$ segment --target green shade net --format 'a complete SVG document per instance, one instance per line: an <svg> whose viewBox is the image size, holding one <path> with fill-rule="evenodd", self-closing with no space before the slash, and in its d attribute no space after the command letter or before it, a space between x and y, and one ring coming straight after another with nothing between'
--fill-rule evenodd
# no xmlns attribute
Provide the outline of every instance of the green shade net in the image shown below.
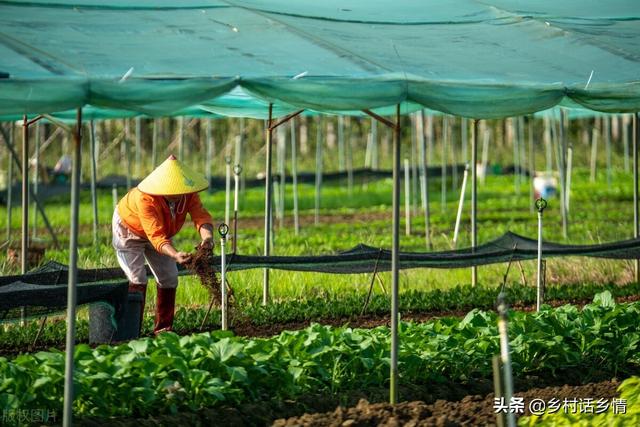
<svg viewBox="0 0 640 427"><path fill-rule="evenodd" d="M403 113L424 107L450 114L476 118L496 118L533 113L570 100L585 108L605 112L632 112L640 110L640 9L634 0L600 1L416 0L320 1L246 0L228 1L48 1L0 1L0 116L59 112L89 105L112 116L130 112L152 116L174 115L192 108L209 113L264 118L268 103L273 103L276 117L301 109L325 112L352 112L364 109L383 109L392 114L394 104L403 103Z"/></svg>

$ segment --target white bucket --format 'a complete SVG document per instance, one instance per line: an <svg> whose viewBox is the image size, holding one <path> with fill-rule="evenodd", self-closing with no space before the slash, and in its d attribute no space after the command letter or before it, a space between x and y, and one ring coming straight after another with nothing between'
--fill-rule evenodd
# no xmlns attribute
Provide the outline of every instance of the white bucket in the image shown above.
<svg viewBox="0 0 640 427"><path fill-rule="evenodd" d="M545 199L548 199L553 196L557 193L558 180L552 173L546 172L535 172L534 176L533 181L534 190L536 199L541 197Z"/></svg>

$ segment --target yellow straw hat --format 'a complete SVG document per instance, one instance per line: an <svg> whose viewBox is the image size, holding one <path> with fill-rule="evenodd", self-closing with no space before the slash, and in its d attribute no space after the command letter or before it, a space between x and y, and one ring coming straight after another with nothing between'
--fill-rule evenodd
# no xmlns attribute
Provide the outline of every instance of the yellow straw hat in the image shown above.
<svg viewBox="0 0 640 427"><path fill-rule="evenodd" d="M167 159L138 184L138 188L141 192L152 195L164 196L179 195L198 192L208 188L208 183L205 177L195 172L171 154Z"/></svg>

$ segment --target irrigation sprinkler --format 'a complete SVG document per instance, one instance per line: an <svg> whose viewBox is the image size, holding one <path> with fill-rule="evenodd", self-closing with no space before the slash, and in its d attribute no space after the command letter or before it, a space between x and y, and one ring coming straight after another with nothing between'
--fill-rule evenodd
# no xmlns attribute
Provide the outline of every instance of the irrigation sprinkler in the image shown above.
<svg viewBox="0 0 640 427"><path fill-rule="evenodd" d="M420 170L421 174L421 186L422 204L425 222L425 241L427 250L431 250L430 223L430 214L428 182L428 162L426 141L424 129L425 111L421 110L420 114L417 118L417 131L420 141L419 147L420 151L421 166Z"/></svg>
<svg viewBox="0 0 640 427"><path fill-rule="evenodd" d="M296 135L295 120L292 120L290 128L291 156L292 189L293 195L293 206L294 228L294 232L296 236L299 234L299 213L298 198L297 165L297 158Z"/></svg>
<svg viewBox="0 0 640 427"><path fill-rule="evenodd" d="M63 414L63 426L68 427L72 426L74 392L73 385L74 365L75 327L77 291L76 286L77 280L78 243L80 182L81 152L82 109L77 109L77 122L74 134L73 164L71 186L71 224L70 237L67 306L67 327L65 353L64 409Z"/></svg>
<svg viewBox="0 0 640 427"><path fill-rule="evenodd" d="M471 193L471 240L472 252L474 252L477 245L477 154L478 128L479 120L474 119L472 129L472 136L471 159L472 168L471 170L472 174ZM472 268L472 285L474 288L477 284L477 266L473 265Z"/></svg>
<svg viewBox="0 0 640 427"><path fill-rule="evenodd" d="M405 234L410 237L411 234L411 201L410 182L410 178L409 159L405 158L404 161L404 178L405 200Z"/></svg>
<svg viewBox="0 0 640 427"><path fill-rule="evenodd" d="M632 121L633 133L632 137L633 165L633 174L634 188L633 192L634 208L634 237L636 238L640 237L639 210L638 202L639 196L638 159L638 140L640 136L640 127L638 122L640 114L636 113L632 117ZM635 264L635 274L636 282L640 282L640 260L636 259Z"/></svg>
<svg viewBox="0 0 640 427"><path fill-rule="evenodd" d="M231 156L225 156L225 165L226 163L225 172L226 170L225 179L225 224L230 224L230 210L231 188L231 169L232 171L231 162Z"/></svg>
<svg viewBox="0 0 640 427"><path fill-rule="evenodd" d="M511 402L513 394L513 381L511 365L507 321L508 322L507 305L505 301L503 292L500 292L498 299L498 304L497 308L499 317L498 318L498 326L500 338L500 349L503 378L504 393L503 394L505 402ZM507 411L506 415L507 427L515 427L515 414L511 411Z"/></svg>
<svg viewBox="0 0 640 427"><path fill-rule="evenodd" d="M98 212L97 197L96 184L97 178L96 155L95 132L95 124L92 119L90 122L90 144L91 166L91 193L92 207L93 219L92 223L93 227L93 240L95 246L98 242Z"/></svg>
<svg viewBox="0 0 640 427"><path fill-rule="evenodd" d="M228 224L219 224L218 230L221 237L220 239L221 255L221 330L228 330L228 313L227 300L226 277L226 255L225 251L226 243L226 238L229 231ZM234 242L236 240L234 235Z"/></svg>
<svg viewBox="0 0 640 427"><path fill-rule="evenodd" d="M237 243L238 237L237 233L238 215L239 186L240 175L242 171L242 167L238 164L236 164L233 171L234 173L234 209L233 224L232 247L232 252L235 253L237 252Z"/></svg>
<svg viewBox="0 0 640 427"><path fill-rule="evenodd" d="M459 233L459 229L461 220L464 201L465 194L468 175L469 168L469 164L466 164L463 176L462 186L461 189L459 203L457 213L455 226L454 231L453 242L454 250L457 246L457 242Z"/></svg>
<svg viewBox="0 0 640 427"><path fill-rule="evenodd" d="M537 296L536 311L540 311L544 296L542 262L542 245L543 223L543 211L547 206L547 202L543 197L536 200L535 204L538 214L538 235L537 258Z"/></svg>

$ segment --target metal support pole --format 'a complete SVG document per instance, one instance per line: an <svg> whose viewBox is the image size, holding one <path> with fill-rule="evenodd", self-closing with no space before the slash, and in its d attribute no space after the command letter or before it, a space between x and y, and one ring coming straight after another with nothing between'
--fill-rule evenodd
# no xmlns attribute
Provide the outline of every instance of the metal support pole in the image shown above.
<svg viewBox="0 0 640 427"><path fill-rule="evenodd" d="M565 199L567 216L569 214L570 210L571 183L572 173L572 165L573 149L571 143L568 147L567 151L566 174L566 184Z"/></svg>
<svg viewBox="0 0 640 427"><path fill-rule="evenodd" d="M124 154L124 158L126 170L126 180L127 192L132 188L132 179L131 181L132 173L131 169L130 148L130 140L131 142L130 133L130 124L128 119L124 119L124 128L125 136L122 142L122 147Z"/></svg>
<svg viewBox="0 0 640 427"><path fill-rule="evenodd" d="M7 168L7 217L6 238L7 242L11 240L11 235L13 203L13 163L15 159L12 152L8 158L9 160ZM14 126L11 122L10 127L9 136L4 138L7 147L13 149L14 139Z"/></svg>
<svg viewBox="0 0 640 427"><path fill-rule="evenodd" d="M212 161L214 154L213 149L212 126L212 120L207 118L205 127L206 149L205 167L207 182L211 185L211 180L212 174L211 167Z"/></svg>
<svg viewBox="0 0 640 427"><path fill-rule="evenodd" d="M151 169L155 169L157 162L157 146L160 130L160 124L161 124L159 119L154 119L153 124L152 142L151 165Z"/></svg>
<svg viewBox="0 0 640 427"><path fill-rule="evenodd" d="M242 167L238 164L236 164L233 171L234 173L234 208L233 223L232 252L235 253L237 252L237 245L238 237L237 233L238 215L239 189L240 179L240 175L242 171Z"/></svg>
<svg viewBox="0 0 640 427"><path fill-rule="evenodd" d="M441 153L441 210L443 214L446 209L446 201L447 181L446 183L447 175L446 171L447 161L447 143L448 121L447 116L443 116L442 125L442 132L441 136L442 140Z"/></svg>
<svg viewBox="0 0 640 427"><path fill-rule="evenodd" d="M117 186L114 182L112 185L112 195L113 209L115 210L117 206L118 202L118 193Z"/></svg>
<svg viewBox="0 0 640 427"><path fill-rule="evenodd" d="M540 308L543 302L544 295L543 282L542 259L542 245L543 223L543 212L547 205L547 200L540 198L536 200L535 204L538 214L538 236L537 259L537 296L536 311L540 312Z"/></svg>
<svg viewBox="0 0 640 427"><path fill-rule="evenodd" d="M339 116L337 122L338 120L338 127L337 131L338 137L337 136L338 142L338 168L340 172L345 170L345 160L344 137L344 117Z"/></svg>
<svg viewBox="0 0 640 427"><path fill-rule="evenodd" d="M29 241L28 237L29 229L29 202L28 198L29 192L29 181L28 177L29 165L29 123L25 114L23 117L23 130L22 153L22 190L21 194L22 214L21 243L21 273L24 274L28 271L28 251Z"/></svg>
<svg viewBox="0 0 640 427"><path fill-rule="evenodd" d="M37 197L38 192L38 188L40 159L40 144L43 131L41 126L39 122L37 125L36 123L35 140L34 158L35 162L34 164L33 187L33 192ZM32 219L33 233L32 233L34 240L37 236L37 210L33 208L33 217ZM33 202L35 205L35 200Z"/></svg>
<svg viewBox="0 0 640 427"><path fill-rule="evenodd" d="M607 186L611 186L612 174L612 162L611 139L611 125L610 116L607 115L602 117L604 137L605 140L606 168Z"/></svg>
<svg viewBox="0 0 640 427"><path fill-rule="evenodd" d="M179 159L184 162L184 118L179 116L178 121L178 147Z"/></svg>
<svg viewBox="0 0 640 427"><path fill-rule="evenodd" d="M640 127L638 122L639 118L639 113L635 113L633 116L633 134L632 138L633 150L633 169L634 191L634 237L636 238L640 237L639 211L638 198L639 190L638 167L639 169L638 160L638 140L640 136ZM635 264L635 274L636 282L640 282L640 260L636 259Z"/></svg>
<svg viewBox="0 0 640 427"><path fill-rule="evenodd" d="M475 251L477 244L477 156L478 134L478 128L479 120L474 119L472 129L471 166L471 177L472 181L471 186L471 243L472 251ZM472 266L472 286L477 286L477 266Z"/></svg>
<svg viewBox="0 0 640 427"><path fill-rule="evenodd" d="M231 188L231 157L226 155L225 160L225 165L226 163L225 172L226 170L225 177L225 224L230 224L230 210Z"/></svg>
<svg viewBox="0 0 640 427"><path fill-rule="evenodd" d="M319 224L319 213L321 198L323 159L322 123L323 123L322 117L318 117L317 127L316 150L316 163L315 186L314 220L314 224L317 225Z"/></svg>
<svg viewBox="0 0 640 427"><path fill-rule="evenodd" d="M507 321L507 307L502 291L498 297L498 312L499 316L498 321L498 326L500 337L500 349L503 372L504 390L504 402L511 402L513 394L513 381L511 364L509 343ZM508 427L516 427L515 414L511 411L507 411L506 418Z"/></svg>
<svg viewBox="0 0 640 427"><path fill-rule="evenodd" d="M90 132L91 178L91 197L92 201L93 223L93 242L96 246L98 242L98 213L97 194L96 187L97 177L96 156L95 131L95 124L92 119L90 122Z"/></svg>
<svg viewBox="0 0 640 427"><path fill-rule="evenodd" d="M73 382L74 368L75 324L76 317L77 279L78 237L79 207L79 189L81 161L81 140L82 110L78 108L77 115L77 123L74 138L73 164L71 188L71 226L70 235L68 283L67 306L67 326L65 356L65 372L63 426L68 427L72 425L73 416L72 411L74 396Z"/></svg>
<svg viewBox="0 0 640 427"><path fill-rule="evenodd" d="M136 116L135 121L135 151L136 149L135 156L135 173L137 177L141 177L141 169L142 141L142 137L141 132L142 134L141 118Z"/></svg>
<svg viewBox="0 0 640 427"><path fill-rule="evenodd" d="M400 195L400 105L398 104L396 108L396 121L394 129L393 150L393 187L392 242L392 267L391 265L392 285L391 316L391 356L390 379L390 404L396 404L398 399L398 334L399 312L399 251Z"/></svg>
<svg viewBox="0 0 640 427"><path fill-rule="evenodd" d="M410 164L409 159L405 158L404 161L404 188L405 192L404 196L405 202L405 234L410 237L411 233L411 199Z"/></svg>
<svg viewBox="0 0 640 427"><path fill-rule="evenodd" d="M294 230L296 237L299 233L299 207L298 203L297 168L297 157L296 136L295 119L293 119L291 123L290 129L291 155L291 166L292 180L293 202Z"/></svg>
<svg viewBox="0 0 640 427"><path fill-rule="evenodd" d="M457 212L456 221L454 230L453 243L454 248L457 248L457 243L462 213L463 208L467 182L469 167L468 163L465 168L463 176L463 180L460 195L459 204Z"/></svg>
<svg viewBox="0 0 640 427"><path fill-rule="evenodd" d="M226 239L229 229L227 223L219 225L218 230L220 235L221 267L221 330L228 330L227 288L226 281L226 254L225 249L226 243ZM235 241L235 235L234 237L234 243Z"/></svg>
<svg viewBox="0 0 640 427"><path fill-rule="evenodd" d="M271 248L272 204L272 137L273 133L272 122L272 116L273 106L270 102L268 112L268 117L266 133L266 164L265 187L265 204L264 255L269 257ZM267 305L269 300L269 269L264 269L263 276L263 305Z"/></svg>
<svg viewBox="0 0 640 427"><path fill-rule="evenodd" d="M424 213L425 225L425 238L427 251L431 249L430 222L429 190L428 187L428 160L424 125L425 115L424 110L421 110L420 114L417 118L418 127L417 130L420 143L420 148L422 183L422 205Z"/></svg>
<svg viewBox="0 0 640 427"><path fill-rule="evenodd" d="M528 131L529 153L529 184L530 194L529 203L532 214L534 206L531 202L534 199L535 195L534 185L533 185L535 174L535 153L534 148L533 125L533 116L528 117Z"/></svg>

